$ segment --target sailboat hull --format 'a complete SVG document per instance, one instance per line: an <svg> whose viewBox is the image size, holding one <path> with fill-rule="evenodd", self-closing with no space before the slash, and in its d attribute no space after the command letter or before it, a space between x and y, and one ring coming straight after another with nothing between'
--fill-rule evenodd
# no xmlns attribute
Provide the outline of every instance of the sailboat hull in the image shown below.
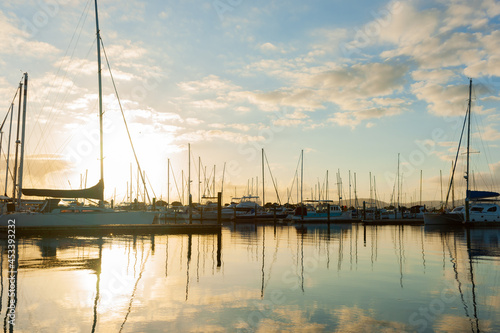
<svg viewBox="0 0 500 333"><path fill-rule="evenodd" d="M424 213L424 224L427 225L462 225L464 221L464 218L463 214L459 213Z"/></svg>
<svg viewBox="0 0 500 333"><path fill-rule="evenodd" d="M153 224L155 219L155 213L139 211L135 212L121 211L114 211L109 211L83 213L81 212L71 213L64 213L60 212L52 213L20 213L6 214L0 217L0 227L7 227L14 224L16 228L45 227L80 227L97 226L120 225L140 225Z"/></svg>

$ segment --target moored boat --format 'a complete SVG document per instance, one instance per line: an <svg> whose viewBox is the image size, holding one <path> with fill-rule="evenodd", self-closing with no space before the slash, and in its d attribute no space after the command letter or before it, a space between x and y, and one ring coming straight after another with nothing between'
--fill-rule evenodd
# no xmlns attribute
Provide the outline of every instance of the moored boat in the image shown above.
<svg viewBox="0 0 500 333"><path fill-rule="evenodd" d="M310 201L317 203L314 205L303 205L299 206L295 209L294 213L289 215L287 218L293 221L317 221L340 220L352 220L352 211L343 211L339 205L331 204L326 200L322 200L320 201Z"/></svg>
<svg viewBox="0 0 500 333"><path fill-rule="evenodd" d="M464 177L466 181L465 205L457 208L450 212L445 211L440 213L424 213L424 225L456 225L465 224L476 225L480 222L484 222L489 224L494 223L500 223L500 206L494 204L492 198L500 196L498 192L484 191L477 191L469 190L469 173L470 151L470 139L471 135L470 131L471 113L472 79L469 80L469 93L468 106L462 131L462 136L467 124L466 171ZM448 196L452 187L455 170L461 146L462 137L461 135L455 160L452 171L446 203L448 202Z"/></svg>
<svg viewBox="0 0 500 333"><path fill-rule="evenodd" d="M104 206L104 179L103 164L104 160L103 149L103 117L100 49L101 41L98 20L97 0L95 0L95 10L97 45L98 83L98 94L100 129L100 179L96 185L90 188L77 190L37 189L26 189L22 187L24 146L25 142L26 98L28 77L26 72L24 76L24 83L19 86L23 88L24 96L22 130L22 137L19 141L21 148L18 184L14 183L14 190L19 192L12 197L12 205L14 209L10 209L0 217L0 227L9 227L14 223L16 227L72 227L112 225L153 224L156 217L156 212L136 211L118 211ZM57 206L61 198L78 198L99 200L99 206L83 206L65 207ZM32 211L26 208L21 197L23 195L56 198L48 200L36 211ZM17 167L12 178L16 180Z"/></svg>

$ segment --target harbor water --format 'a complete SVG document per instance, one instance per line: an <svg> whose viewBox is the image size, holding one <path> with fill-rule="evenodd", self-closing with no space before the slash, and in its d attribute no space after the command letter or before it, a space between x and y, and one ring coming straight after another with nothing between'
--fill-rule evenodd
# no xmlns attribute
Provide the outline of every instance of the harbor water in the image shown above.
<svg viewBox="0 0 500 333"><path fill-rule="evenodd" d="M422 226L342 224L292 225L226 224L220 233L156 235L147 234L113 235L18 236L9 244L7 237L1 237L1 316L4 331L15 332L326 332L500 332L500 229L428 229Z"/></svg>

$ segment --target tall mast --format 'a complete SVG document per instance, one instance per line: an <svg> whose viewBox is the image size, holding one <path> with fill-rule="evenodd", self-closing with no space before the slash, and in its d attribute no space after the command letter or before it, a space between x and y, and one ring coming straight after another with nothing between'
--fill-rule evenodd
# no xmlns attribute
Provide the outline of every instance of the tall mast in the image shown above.
<svg viewBox="0 0 500 333"><path fill-rule="evenodd" d="M303 202L303 149L301 152L301 190L300 199L302 205Z"/></svg>
<svg viewBox="0 0 500 333"><path fill-rule="evenodd" d="M170 159L168 159L168 166L167 185L167 208L170 204L170 200L169 198L170 192Z"/></svg>
<svg viewBox="0 0 500 333"><path fill-rule="evenodd" d="M452 193L452 209L456 208L455 207L454 194L454 189L453 174L452 175L451 179ZM452 171L454 168L454 163L452 160Z"/></svg>
<svg viewBox="0 0 500 333"><path fill-rule="evenodd" d="M420 207L422 204L422 179L423 173L421 169L420 176Z"/></svg>
<svg viewBox="0 0 500 333"><path fill-rule="evenodd" d="M18 159L19 149L19 145L20 141L19 137L21 118L21 108L22 88L22 84L23 86L22 80L19 84L19 93L18 110L17 131L15 145L16 145L15 154L14 166L13 181L13 191L12 198L14 201L16 197L17 177Z"/></svg>
<svg viewBox="0 0 500 333"><path fill-rule="evenodd" d="M225 176L226 162L224 162L223 172L222 176L221 187L221 198L223 202L224 188L224 182Z"/></svg>
<svg viewBox="0 0 500 333"><path fill-rule="evenodd" d="M470 145L470 141L471 107L471 97L472 83L472 79L470 79L469 88L468 113L467 111L468 116L468 120L467 145L467 154L466 175L465 177L466 181L466 189L465 210L465 221L468 222L469 220L469 167Z"/></svg>
<svg viewBox="0 0 500 333"><path fill-rule="evenodd" d="M8 178L9 165L10 157L10 148L11 144L12 128L13 117L14 107L14 103L11 104L10 113L10 119L9 136L7 150L7 154L6 171L5 184L5 188L4 195L7 196Z"/></svg>
<svg viewBox="0 0 500 333"><path fill-rule="evenodd" d="M440 180L441 196L441 208L445 207L444 206L443 197L443 191L442 176L442 170L440 170Z"/></svg>
<svg viewBox="0 0 500 333"><path fill-rule="evenodd" d="M23 99L23 103L22 126L21 142L20 163L19 171L18 192L18 207L21 203L22 189L23 176L24 162L24 153L25 143L26 121L27 98L28 73L24 73L24 80Z"/></svg>
<svg viewBox="0 0 500 333"><path fill-rule="evenodd" d="M397 192L397 204L396 211L399 212L400 206L400 170L400 153L398 153L398 158L397 175L397 187L398 185Z"/></svg>
<svg viewBox="0 0 500 333"><path fill-rule="evenodd" d="M370 207L374 206L373 205L373 199L372 201L373 194L372 179L371 172L369 172L369 183L370 189L369 187L370 191Z"/></svg>
<svg viewBox="0 0 500 333"><path fill-rule="evenodd" d="M101 42L99 25L98 20L98 13L97 0L95 0L95 8L96 28L97 50L98 72L98 91L99 113L100 137L100 181L103 185L104 189L104 182L103 159L104 161L103 152L103 118L102 95L102 89L101 66L101 57L100 44ZM100 206L102 206L104 202L100 201Z"/></svg>
<svg viewBox="0 0 500 333"><path fill-rule="evenodd" d="M349 208L352 207L352 202L351 198L352 200L351 193L351 170L349 170Z"/></svg>
<svg viewBox="0 0 500 333"><path fill-rule="evenodd" d="M262 182L262 204L264 207L265 203L265 182L264 161L264 149L262 148Z"/></svg>
<svg viewBox="0 0 500 333"><path fill-rule="evenodd" d="M356 210L358 207L358 202L357 191L357 187L356 172L354 172L354 189L355 202L354 204Z"/></svg>
<svg viewBox="0 0 500 333"><path fill-rule="evenodd" d="M330 199L329 198L328 194L329 190L329 173L327 169L326 174L326 200Z"/></svg>
<svg viewBox="0 0 500 333"><path fill-rule="evenodd" d="M199 160L198 167L198 203L201 204L201 158L199 155L198 162Z"/></svg>

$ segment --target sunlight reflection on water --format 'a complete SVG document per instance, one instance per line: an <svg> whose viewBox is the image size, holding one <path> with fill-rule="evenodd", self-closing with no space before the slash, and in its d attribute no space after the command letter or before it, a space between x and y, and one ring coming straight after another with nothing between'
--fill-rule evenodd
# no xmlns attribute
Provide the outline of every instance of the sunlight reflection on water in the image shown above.
<svg viewBox="0 0 500 333"><path fill-rule="evenodd" d="M187 235L138 235L95 237L26 237L17 239L16 322L11 330L21 332L46 331L147 332L178 331L229 332L236 331L361 331L365 332L500 331L500 290L498 286L500 229L449 230L427 229L422 226L369 226L357 225L258 226L248 225L225 225L221 234ZM6 317L9 298L7 242L2 237L2 317Z"/></svg>

